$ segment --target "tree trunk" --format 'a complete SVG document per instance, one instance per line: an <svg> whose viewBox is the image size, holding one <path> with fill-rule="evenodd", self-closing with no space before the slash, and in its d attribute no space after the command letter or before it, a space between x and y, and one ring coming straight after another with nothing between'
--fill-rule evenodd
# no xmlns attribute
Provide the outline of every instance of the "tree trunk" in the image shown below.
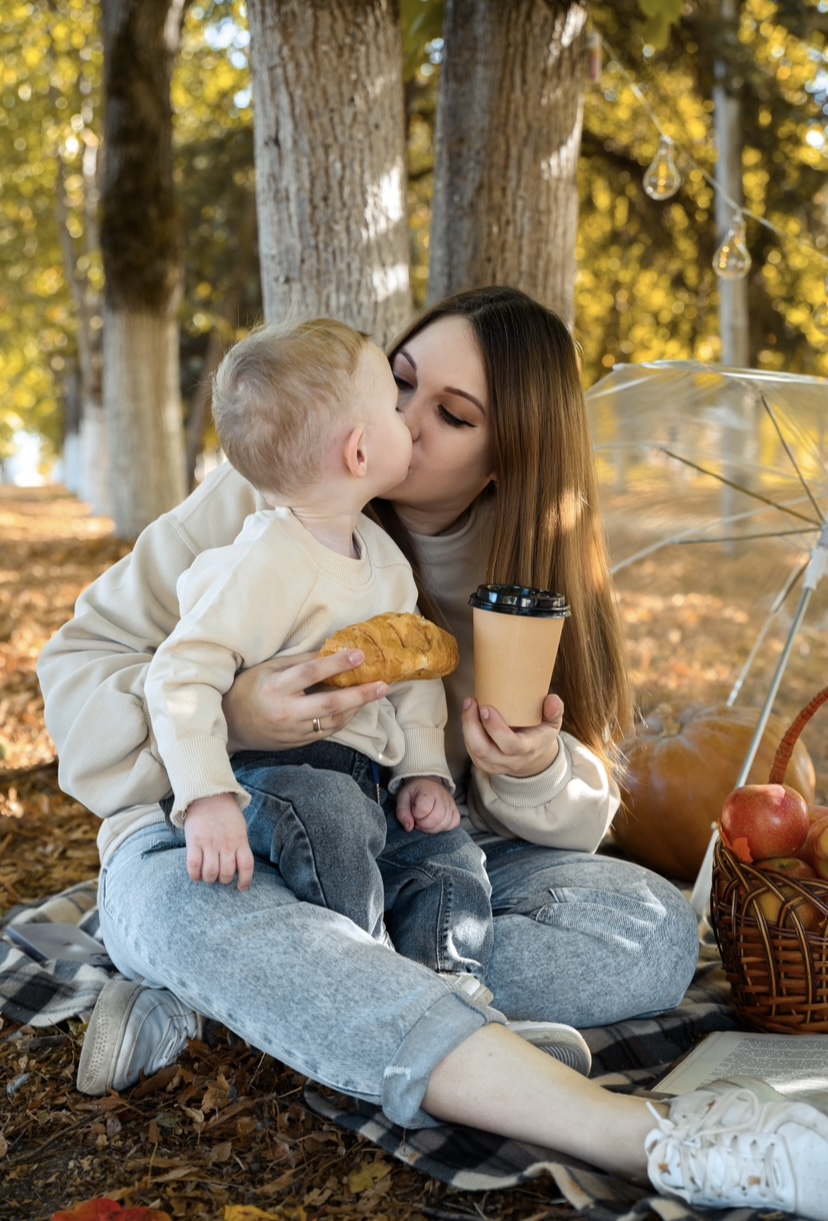
<svg viewBox="0 0 828 1221"><path fill-rule="evenodd" d="M103 0L105 115L105 148L101 203L101 238L105 275L103 387L109 433L112 510L118 537L134 538L145 525L181 500L186 492L179 370L177 309L181 282L178 218L174 195L170 79L186 0Z"/></svg>
<svg viewBox="0 0 828 1221"><path fill-rule="evenodd" d="M80 469L81 457L80 445L81 407L81 375L78 358L68 357L64 379L63 400L63 432L61 466L61 482L70 491L79 495L81 475Z"/></svg>
<svg viewBox="0 0 828 1221"><path fill-rule="evenodd" d="M235 337L239 323L239 314L245 285L255 278L258 272L256 213L255 198L251 190L245 197L243 206L238 215L234 248L235 258L234 275L222 294L219 311L221 322L211 330L198 384L189 397L189 411L185 428L185 466L188 490L194 490L198 460L203 451L205 433L211 421L212 379L225 352Z"/></svg>
<svg viewBox="0 0 828 1221"><path fill-rule="evenodd" d="M81 164L83 187L83 230L81 247L72 233L72 225L78 218L68 213L66 180L69 173L62 146L58 153L58 186L55 205L66 279L76 309L78 358L76 383L70 392L73 396L72 411L65 420L64 461L68 488L89 504L93 514L107 516L112 513L108 471L107 429L102 396L101 325L103 308L102 293L94 285L90 272L91 256L100 246L97 215L99 198L99 145L92 135L94 116L90 99L91 84L81 76L83 126L86 136ZM57 109L58 93L53 84L50 88L50 101Z"/></svg>
<svg viewBox="0 0 828 1221"><path fill-rule="evenodd" d="M91 514L98 516L111 516L111 493L109 457L109 423L102 402L85 398L83 405L79 434L79 476L77 493L81 499L88 503Z"/></svg>
<svg viewBox="0 0 828 1221"><path fill-rule="evenodd" d="M304 313L333 315L366 331L383 344L409 319L411 308L407 227L401 36L397 0L249 0L254 97L254 124L261 275L265 317L277 320L293 307Z"/></svg>
<svg viewBox="0 0 828 1221"><path fill-rule="evenodd" d="M429 279L430 302L459 289L504 282L520 287L571 320L574 310L575 251L578 217L577 173L586 69L586 4L571 0L445 0L444 50L435 141L435 174Z"/></svg>

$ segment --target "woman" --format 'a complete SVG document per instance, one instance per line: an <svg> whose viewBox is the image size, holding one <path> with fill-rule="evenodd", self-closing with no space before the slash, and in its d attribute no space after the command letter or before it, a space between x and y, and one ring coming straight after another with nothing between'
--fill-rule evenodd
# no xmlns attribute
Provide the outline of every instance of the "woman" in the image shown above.
<svg viewBox="0 0 828 1221"><path fill-rule="evenodd" d="M496 937L488 980L496 1010L417 964L378 946L340 915L298 903L263 861L251 890L182 884L181 843L165 826L158 804L170 787L147 732L142 685L149 656L176 620L175 580L201 549L230 541L258 500L253 490L225 465L183 504L144 531L133 552L82 594L75 616L45 648L39 667L49 728L61 752L61 784L101 817L101 923L108 951L125 976L142 978L157 991L122 982L123 1004L100 1021L93 1068L105 1075L156 1066L179 1048L195 1011L210 1016L312 1079L377 1104L401 1127L452 1120L547 1146L619 1173L651 1178L658 1191L712 1206L762 1202L828 1221L828 1181L816 1165L828 1164L828 1120L813 1108L767 1100L761 1085L701 1092L651 1112L642 1100L609 1093L504 1028L504 1017L594 1026L673 1007L681 999L697 960L697 926L689 906L669 883L633 865L594 855L618 803L611 753L631 718L623 655L596 503L595 477L574 343L559 318L516 290L494 288L458 295L427 312L394 346L391 359L414 449L409 474L376 513L410 555L421 577L422 607L445 619L460 641L461 667L449 682L448 761L488 859ZM482 579L558 588L572 606L541 725L516 731L472 699L469 594ZM276 750L309 742L342 727L358 707L384 693L383 684L310 691L321 679L360 664L358 654L263 665L240 674L224 701L232 749ZM779 1158L781 1146L810 1168L810 1177L769 1194L761 1159ZM747 1150L738 1138L746 1123L764 1135Z"/></svg>

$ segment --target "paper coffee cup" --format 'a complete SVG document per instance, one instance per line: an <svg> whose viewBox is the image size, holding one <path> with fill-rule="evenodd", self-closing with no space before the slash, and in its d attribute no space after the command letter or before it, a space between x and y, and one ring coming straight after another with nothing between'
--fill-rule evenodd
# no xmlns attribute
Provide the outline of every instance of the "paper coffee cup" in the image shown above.
<svg viewBox="0 0 828 1221"><path fill-rule="evenodd" d="M475 695L479 705L494 707L512 728L533 726L541 723L543 702L548 693L564 622L571 610L562 595L549 591L513 585L486 585L479 586L469 600L473 613Z"/></svg>

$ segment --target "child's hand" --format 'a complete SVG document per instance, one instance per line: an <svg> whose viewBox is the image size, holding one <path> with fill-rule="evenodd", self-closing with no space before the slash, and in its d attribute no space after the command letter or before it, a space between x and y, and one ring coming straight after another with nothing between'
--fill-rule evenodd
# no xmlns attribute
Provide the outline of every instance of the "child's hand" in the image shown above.
<svg viewBox="0 0 828 1221"><path fill-rule="evenodd" d="M397 793L396 816L404 830L411 831L415 827L422 832L431 834L449 830L459 826L460 815L453 797L440 781L426 777L408 780Z"/></svg>
<svg viewBox="0 0 828 1221"><path fill-rule="evenodd" d="M249 846L246 821L235 798L228 793L196 800L188 806L184 826L187 849L187 869L192 881L230 883L238 873L238 889L243 892L250 887L254 869L254 858Z"/></svg>

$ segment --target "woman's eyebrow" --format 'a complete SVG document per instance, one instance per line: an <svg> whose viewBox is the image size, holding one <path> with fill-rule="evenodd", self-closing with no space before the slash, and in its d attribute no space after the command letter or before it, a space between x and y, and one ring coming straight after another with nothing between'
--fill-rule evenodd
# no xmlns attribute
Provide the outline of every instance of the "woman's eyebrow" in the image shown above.
<svg viewBox="0 0 828 1221"><path fill-rule="evenodd" d="M486 410L483 404L475 396L468 392L458 388L450 386L445 386L445 392L452 395L461 397L469 401L479 409L482 414L486 415ZM400 348L396 354L405 358L416 373L417 367L415 360L405 348Z"/></svg>
<svg viewBox="0 0 828 1221"><path fill-rule="evenodd" d="M481 413L485 415L485 408L481 402L474 396L470 393L461 389L449 386L445 386L445 392L449 394L461 397L469 401L479 409Z"/></svg>

